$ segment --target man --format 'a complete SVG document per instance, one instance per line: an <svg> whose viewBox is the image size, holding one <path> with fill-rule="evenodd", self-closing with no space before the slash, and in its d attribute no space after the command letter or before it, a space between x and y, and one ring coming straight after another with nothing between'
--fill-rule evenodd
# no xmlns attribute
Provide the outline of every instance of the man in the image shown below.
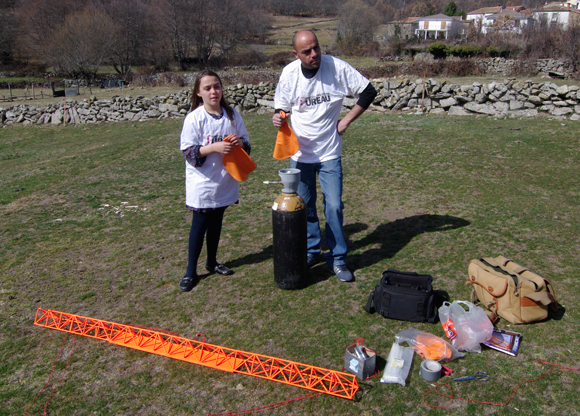
<svg viewBox="0 0 580 416"><path fill-rule="evenodd" d="M275 113L273 117L273 125L278 128L286 121L280 116L279 111L291 112L292 127L298 139L300 149L291 159L291 167L301 169L298 193L304 200L307 206L308 268L313 266L319 262L321 234L316 207L316 173L318 175L323 197L324 211L326 219L326 240L329 251L324 257L327 264L340 280L347 282L353 280L353 276L346 266L347 245L343 235L342 170L341 160L342 136L352 122L358 118L370 105L377 93L368 80L346 62L328 55L322 55L316 35L310 31L298 31L293 38L293 53L297 60L289 64L283 69L275 94ZM343 118L339 120L343 99L346 95L359 96L358 102Z"/></svg>

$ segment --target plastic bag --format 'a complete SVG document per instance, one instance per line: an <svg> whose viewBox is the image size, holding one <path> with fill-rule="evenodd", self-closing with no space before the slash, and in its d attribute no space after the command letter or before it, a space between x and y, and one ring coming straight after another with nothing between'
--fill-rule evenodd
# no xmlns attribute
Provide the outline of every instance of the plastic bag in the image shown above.
<svg viewBox="0 0 580 416"><path fill-rule="evenodd" d="M447 336L451 342L458 350L463 351L481 353L481 343L489 340L492 335L493 325L482 308L466 301L455 301L452 303L444 302L439 309L440 320ZM467 311L462 305L468 306Z"/></svg>
<svg viewBox="0 0 580 416"><path fill-rule="evenodd" d="M397 383L405 386L405 381L408 376L412 362L414 352L411 347L404 347L395 342L392 346L388 358L384 373L380 380L383 383Z"/></svg>
<svg viewBox="0 0 580 416"><path fill-rule="evenodd" d="M460 352L445 340L432 334L418 330L413 328L409 328L398 333L395 337L397 343L407 342L419 355L428 360L441 361L450 361L465 356L465 354Z"/></svg>

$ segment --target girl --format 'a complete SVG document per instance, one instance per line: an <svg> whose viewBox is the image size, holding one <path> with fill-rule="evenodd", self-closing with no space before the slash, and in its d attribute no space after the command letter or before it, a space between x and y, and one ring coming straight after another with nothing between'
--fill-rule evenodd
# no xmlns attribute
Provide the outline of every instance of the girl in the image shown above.
<svg viewBox="0 0 580 416"><path fill-rule="evenodd" d="M197 281L197 263L202 247L204 238L206 234L207 253L206 268L210 273L214 272L222 275L229 275L234 273L216 260L217 251L225 209L238 201L238 183L225 169L223 163L223 155L231 153L239 145L249 154L251 149L247 130L239 113L229 106L223 96L221 79L215 72L206 69L197 74L192 94L191 111L184 120L180 147L186 160L186 207L193 212L189 241L188 268L180 283L180 290L189 291L194 287ZM232 135L227 141L223 141L228 135Z"/></svg>

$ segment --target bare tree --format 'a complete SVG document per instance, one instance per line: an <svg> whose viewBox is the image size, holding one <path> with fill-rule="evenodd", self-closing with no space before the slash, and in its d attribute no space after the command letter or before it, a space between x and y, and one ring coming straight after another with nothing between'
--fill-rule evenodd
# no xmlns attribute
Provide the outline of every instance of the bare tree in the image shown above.
<svg viewBox="0 0 580 416"><path fill-rule="evenodd" d="M215 25L213 37L216 45L219 49L218 53L226 59L230 59L235 52L238 45L244 40L253 37L265 37L265 33L270 24L270 19L266 14L254 8L251 0L223 0L220 8L216 11L219 21L230 23L226 25Z"/></svg>
<svg viewBox="0 0 580 416"><path fill-rule="evenodd" d="M85 1L81 0L21 0L16 12L19 17L23 35L22 43L29 53L38 57L43 57L45 51L49 46L52 37L62 26L68 14L81 10L85 6Z"/></svg>
<svg viewBox="0 0 580 416"><path fill-rule="evenodd" d="M63 72L75 79L85 79L89 85L96 76L98 69L108 57L116 40L116 27L108 16L94 9L89 9L85 11L67 15L63 25L51 38L50 45L47 49L46 53L49 61L57 71Z"/></svg>
<svg viewBox="0 0 580 416"><path fill-rule="evenodd" d="M5 8L0 8L0 65L7 65L13 62L15 51L15 45L17 30L17 20L12 10Z"/></svg>
<svg viewBox="0 0 580 416"><path fill-rule="evenodd" d="M580 70L580 22L576 21L572 21L563 35L563 40L562 44L564 57L571 62L573 72Z"/></svg>
<svg viewBox="0 0 580 416"><path fill-rule="evenodd" d="M111 62L116 72L125 76L130 71L132 66L144 62L145 49L149 48L152 42L153 30L151 16L149 10L141 0L112 0L105 10L110 18L117 25L117 38L112 50L111 58Z"/></svg>
<svg viewBox="0 0 580 416"><path fill-rule="evenodd" d="M337 31L337 43L343 47L350 48L359 45L364 42L373 40L374 30L377 25L378 21L372 9L360 0L351 0L341 6L339 10L339 21Z"/></svg>

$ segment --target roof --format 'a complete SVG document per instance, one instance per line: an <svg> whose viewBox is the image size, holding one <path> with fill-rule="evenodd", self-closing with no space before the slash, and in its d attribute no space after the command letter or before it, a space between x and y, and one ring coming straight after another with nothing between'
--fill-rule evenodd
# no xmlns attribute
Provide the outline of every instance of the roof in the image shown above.
<svg viewBox="0 0 580 416"><path fill-rule="evenodd" d="M516 20L528 19L529 17L529 13L520 13L513 11L505 11L507 12L498 13L494 13L490 15L486 16L486 18L490 20L494 20L502 16L508 16Z"/></svg>
<svg viewBox="0 0 580 416"><path fill-rule="evenodd" d="M446 21L455 20L454 17L439 13L439 14L423 17L422 17L416 20L429 21Z"/></svg>
<svg viewBox="0 0 580 416"><path fill-rule="evenodd" d="M510 11L520 12L526 9L524 6L520 5L521 6L500 6L481 8L467 13L468 15L477 14L488 14L499 13L503 12Z"/></svg>
<svg viewBox="0 0 580 416"><path fill-rule="evenodd" d="M579 10L572 7L571 8L569 3L554 2L550 2L552 3L548 3L541 7L538 11L547 11L568 12L579 12Z"/></svg>

